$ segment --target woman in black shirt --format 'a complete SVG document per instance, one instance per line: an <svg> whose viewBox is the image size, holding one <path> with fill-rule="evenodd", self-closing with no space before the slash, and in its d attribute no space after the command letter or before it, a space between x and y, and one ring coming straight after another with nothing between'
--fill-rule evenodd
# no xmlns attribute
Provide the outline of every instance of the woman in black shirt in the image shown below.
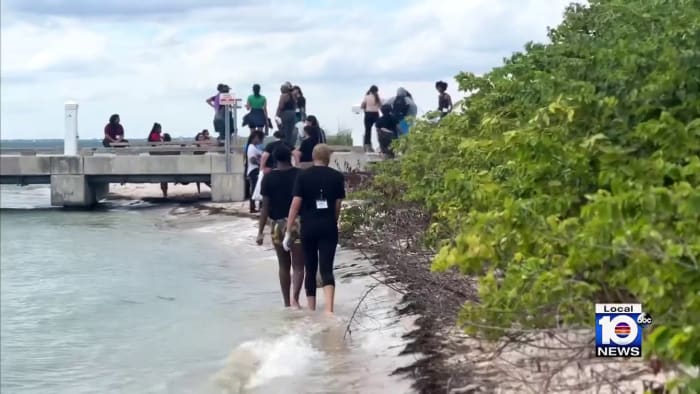
<svg viewBox="0 0 700 394"><path fill-rule="evenodd" d="M299 148L293 152L297 166L301 168L307 168L311 166L313 161L312 154L314 147L321 143L320 134L320 129L317 127L309 126L305 126L304 131L305 137L302 141Z"/></svg>
<svg viewBox="0 0 700 394"><path fill-rule="evenodd" d="M345 182L343 174L336 170L328 167L332 151L327 144L317 144L313 150L313 166L299 173L294 186L294 195L287 219L287 230L283 242L283 247L288 251L292 246L293 232L289 230L299 215L301 217L300 228L301 243L304 251L305 265L305 287L308 304L311 310L315 310L316 306L317 270L320 270L325 301L325 311L333 314L334 308L335 285L333 267L338 238L338 230L337 225L342 201L345 197Z"/></svg>
<svg viewBox="0 0 700 394"><path fill-rule="evenodd" d="M277 255L279 267L279 279L285 307L299 307L299 297L304 277L304 256L299 237L299 220L293 220L291 226L287 227L287 216L292 200L293 186L300 170L291 165L291 152L285 145L281 145L274 150L273 155L277 164L276 168L263 177L261 186L262 208L259 220L259 228L256 243L262 246L264 229L269 217L272 222L271 238ZM288 242L290 246L286 251L282 244L283 239L288 232L292 236ZM290 299L290 286L292 295ZM289 274L292 267L293 273Z"/></svg>

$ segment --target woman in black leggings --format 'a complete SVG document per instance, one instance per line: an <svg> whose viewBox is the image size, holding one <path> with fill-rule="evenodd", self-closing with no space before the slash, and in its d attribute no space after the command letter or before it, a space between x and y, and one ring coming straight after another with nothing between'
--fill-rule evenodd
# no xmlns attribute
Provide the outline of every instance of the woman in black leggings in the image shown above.
<svg viewBox="0 0 700 394"><path fill-rule="evenodd" d="M372 150L371 137L372 129L379 116L379 109L382 104L378 92L378 88L376 85L372 85L367 92L361 104L361 108L364 112L364 122L365 132L363 142L365 152L371 152Z"/></svg>
<svg viewBox="0 0 700 394"><path fill-rule="evenodd" d="M337 225L342 201L345 197L345 187L344 176L340 172L328 167L330 161L331 151L329 146L325 144L319 144L314 147L312 154L313 166L300 172L296 179L294 190L294 197L289 211L287 228L291 229L298 215L301 217L300 224L300 238L305 257L305 289L309 308L315 311L316 305L317 270L320 270L325 301L325 312L333 314L334 308L335 285L333 267L338 238L338 230ZM286 251L290 249L293 237L291 232L287 230L283 242L283 246Z"/></svg>

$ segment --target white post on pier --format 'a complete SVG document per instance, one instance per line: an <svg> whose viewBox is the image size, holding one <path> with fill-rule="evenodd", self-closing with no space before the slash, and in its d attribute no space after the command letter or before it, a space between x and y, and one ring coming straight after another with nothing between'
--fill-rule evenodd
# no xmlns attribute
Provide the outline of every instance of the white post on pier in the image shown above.
<svg viewBox="0 0 700 394"><path fill-rule="evenodd" d="M64 156L78 156L78 142L79 138L78 131L78 103L71 101L67 101L65 104L65 126L64 149Z"/></svg>

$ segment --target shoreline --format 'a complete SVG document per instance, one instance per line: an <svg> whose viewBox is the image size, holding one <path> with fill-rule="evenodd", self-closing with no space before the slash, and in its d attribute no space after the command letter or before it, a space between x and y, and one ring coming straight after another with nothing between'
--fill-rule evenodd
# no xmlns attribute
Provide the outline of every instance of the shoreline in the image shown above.
<svg viewBox="0 0 700 394"><path fill-rule="evenodd" d="M674 377L674 373L641 359L595 358L593 342L595 331L593 327L577 328L556 327L551 329L521 330L514 328L503 328L501 337L494 340L480 336L467 335L464 326L480 327L479 322L470 321L469 317L460 313L464 302L478 302L478 286L475 280L454 269L443 272L432 271L431 264L436 252L424 247L423 236L430 223L430 218L420 207L406 205L394 206L386 202L371 201L354 205L344 213L347 223L341 240L360 252L391 281L404 289L405 309L399 312L416 314L420 316L416 322L418 328L407 336L412 340L405 351L426 355L410 366L398 369L395 373L408 373L416 377L416 388L421 393L444 393L453 394L476 393L568 393L661 393L659 387Z"/></svg>
<svg viewBox="0 0 700 394"><path fill-rule="evenodd" d="M469 336L458 325L458 314L464 302L478 300L476 282L455 270L439 273L429 270L434 252L422 248L422 234L429 221L427 216L416 207L404 207L399 210L387 210L382 214L394 216L380 227L372 229L371 224L376 215L363 219L361 228L347 229L348 223L341 223L340 246L357 251L382 278L372 275L370 271L358 275L367 276L402 295L402 301L396 308L399 318L414 318L413 330L403 336L407 343L400 355L413 355L416 360L409 365L397 368L391 373L413 379L413 388L420 393L443 393L454 394L495 392L502 393L544 392L571 393L624 391L641 393L646 382L660 383L669 377L662 373L655 374L642 362L630 362L606 359L602 363L590 357L590 330L563 330L556 333L558 341L574 347L574 351L553 341L552 333L544 330L521 337L516 341L512 338L492 342ZM188 205L172 209L169 213L175 216L184 215L229 216L257 218L258 214L248 213L248 202L212 203L208 201L208 188L202 184L202 193L198 195L194 184L171 186L168 199L163 199L158 184L136 185L111 185L109 199L135 199L156 203L178 203ZM350 217L366 210L362 202L347 200L342 217L350 222L357 218ZM587 381L599 380L594 390L595 384Z"/></svg>

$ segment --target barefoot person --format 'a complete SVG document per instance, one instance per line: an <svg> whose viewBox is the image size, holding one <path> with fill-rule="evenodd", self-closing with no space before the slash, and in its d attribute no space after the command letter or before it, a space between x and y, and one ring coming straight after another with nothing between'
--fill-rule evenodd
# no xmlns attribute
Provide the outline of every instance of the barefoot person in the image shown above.
<svg viewBox="0 0 700 394"><path fill-rule="evenodd" d="M262 245L265 226L269 217L272 222L272 241L277 255L279 267L279 279L285 307L299 307L299 297L304 278L304 259L303 252L298 235L298 220L293 220L290 228L287 223L287 214L292 201L292 194L295 180L300 170L291 165L291 151L284 145L280 145L273 153L277 167L262 179L261 193L263 197L261 214L259 220L259 229L256 241L258 245ZM289 247L286 251L283 247L282 242L287 233L291 233L288 243ZM293 272L290 276L290 267ZM292 295L290 299L290 286Z"/></svg>
<svg viewBox="0 0 700 394"><path fill-rule="evenodd" d="M325 313L333 313L334 307L335 284L333 271L333 267L338 238L338 229L337 225L342 201L345 197L344 177L340 172L328 167L332 151L327 144L317 144L313 150L313 166L299 173L294 186L294 195L288 216L288 229L294 224L298 216L301 216L300 229L300 235L306 264L305 281L305 287L309 308L315 311L316 303L316 289L317 285L316 272L320 268L325 304ZM294 235L292 231L287 231L283 243L286 250L292 246Z"/></svg>

